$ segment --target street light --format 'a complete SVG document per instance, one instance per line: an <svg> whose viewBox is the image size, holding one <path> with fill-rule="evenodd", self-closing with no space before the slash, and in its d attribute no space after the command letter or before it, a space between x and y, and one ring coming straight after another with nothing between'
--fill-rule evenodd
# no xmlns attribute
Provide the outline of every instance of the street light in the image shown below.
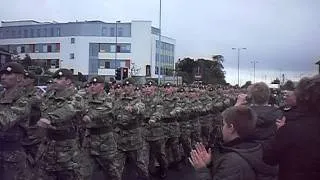
<svg viewBox="0 0 320 180"><path fill-rule="evenodd" d="M256 60L250 62L253 64L254 72L254 79L253 83L255 83L255 73L256 67L256 63L258 63L258 61L254 61Z"/></svg>
<svg viewBox="0 0 320 180"><path fill-rule="evenodd" d="M116 30L115 37L115 69L117 69L117 66L116 68L117 64L117 57L118 43L118 23L120 23L120 21L116 21L115 26L115 32ZM121 81L122 79L122 74L121 76Z"/></svg>
<svg viewBox="0 0 320 180"><path fill-rule="evenodd" d="M241 50L245 50L248 48L232 48L232 50L237 50L238 51L237 54L238 58L237 59L238 73L238 79L237 77L238 81L238 86L240 86L240 52Z"/></svg>
<svg viewBox="0 0 320 180"><path fill-rule="evenodd" d="M161 68L161 64L160 60L161 54L160 56L161 52L161 17L162 13L161 15L162 7L162 1L160 0L159 15L159 42L158 49L159 47L158 56L158 84L160 84L160 80Z"/></svg>

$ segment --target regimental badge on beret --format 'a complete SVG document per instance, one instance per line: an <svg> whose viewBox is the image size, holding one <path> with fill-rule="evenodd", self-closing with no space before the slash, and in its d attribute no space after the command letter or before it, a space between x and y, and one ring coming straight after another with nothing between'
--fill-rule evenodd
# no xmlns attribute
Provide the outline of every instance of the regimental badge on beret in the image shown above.
<svg viewBox="0 0 320 180"><path fill-rule="evenodd" d="M127 81L124 83L128 84L131 82Z"/></svg>
<svg viewBox="0 0 320 180"><path fill-rule="evenodd" d="M152 82L150 80L149 85L152 85Z"/></svg>
<svg viewBox="0 0 320 180"><path fill-rule="evenodd" d="M95 78L94 77L93 82L97 82L97 79Z"/></svg>
<svg viewBox="0 0 320 180"><path fill-rule="evenodd" d="M29 76L29 73L27 72L26 71L25 76Z"/></svg>
<svg viewBox="0 0 320 180"><path fill-rule="evenodd" d="M64 75L63 74L61 71L57 74L60 76Z"/></svg>
<svg viewBox="0 0 320 180"><path fill-rule="evenodd" d="M9 65L9 68L8 66L6 70L9 72L13 71L12 70L12 69Z"/></svg>

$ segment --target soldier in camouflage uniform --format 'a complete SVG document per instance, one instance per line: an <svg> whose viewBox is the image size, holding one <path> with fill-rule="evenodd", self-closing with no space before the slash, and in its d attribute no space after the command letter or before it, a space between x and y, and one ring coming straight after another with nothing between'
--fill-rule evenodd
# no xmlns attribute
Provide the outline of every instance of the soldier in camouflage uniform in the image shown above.
<svg viewBox="0 0 320 180"><path fill-rule="evenodd" d="M117 143L118 147L117 160L119 164L119 170L122 175L124 169L126 160L128 158L133 161L137 169L138 178L143 179L149 179L148 164L147 160L144 156L144 148L143 150L144 141L142 133L142 123L144 119L145 108L145 104L142 102L140 94L134 92L133 87L129 81L126 81L123 88L120 96L114 104L113 112L115 120L115 130Z"/></svg>
<svg viewBox="0 0 320 180"><path fill-rule="evenodd" d="M177 95L179 99L176 102L176 106L181 108L181 113L178 117L177 119L178 119L180 130L181 132L180 139L179 139L183 149L184 155L183 160L184 158L185 162L190 153L192 148L191 143L191 133L192 129L190 121L190 113L188 108L189 108L190 101L189 103L189 97L187 93L183 87L182 87L177 90Z"/></svg>
<svg viewBox="0 0 320 180"><path fill-rule="evenodd" d="M201 127L199 120L200 112L202 109L202 103L200 102L198 93L194 90L196 89L191 88L188 93L189 93L189 100L188 107L190 114L189 119L190 117L191 130L191 143L193 147L197 144L196 143L201 141L200 135Z"/></svg>
<svg viewBox="0 0 320 180"><path fill-rule="evenodd" d="M81 158L80 143L78 133L78 125L81 120L79 120L80 114L83 114L84 106L82 96L75 94L77 93L72 83L73 73L67 69L59 69L53 74L54 82L49 93L44 98L44 100L41 106L41 117L37 124L41 127L47 130L44 143L40 145L39 151L40 161L38 175L38 179L45 180L57 179L66 180L76 180L83 179L83 175L81 171L82 165Z"/></svg>
<svg viewBox="0 0 320 180"><path fill-rule="evenodd" d="M36 162L35 160L39 145L41 141L41 137L44 135L43 133L37 125L37 122L40 118L41 114L40 110L41 98L41 94L39 93L34 85L35 83L35 76L33 73L25 71L24 78L24 80L22 84L25 88L25 95L29 100L31 108L30 114L27 118L24 125L26 129L27 134L22 141L23 146L26 152L29 166L32 170L35 168Z"/></svg>
<svg viewBox="0 0 320 180"><path fill-rule="evenodd" d="M29 115L30 111L30 105L25 95L24 96L25 91L21 84L23 80L24 76L24 71L23 66L17 63L6 63L0 71L1 77L1 82L5 89L0 95L0 180L22 180L29 179L31 174L28 168L27 163L26 156L25 152L21 143L22 139L26 134L24 127L25 121Z"/></svg>
<svg viewBox="0 0 320 180"><path fill-rule="evenodd" d="M157 106L156 111L153 118L155 120L163 123L164 132L166 136L166 148L168 148L169 152L168 151L167 158L169 155L171 151L172 153L173 159L173 163L179 171L181 169L181 165L180 163L181 159L181 155L179 151L179 145L180 129L178 121L178 117L182 112L180 107L175 108L177 97L173 96L174 90L174 89L170 83L167 83L164 87L164 92L161 96L161 100Z"/></svg>
<svg viewBox="0 0 320 180"><path fill-rule="evenodd" d="M91 156L94 159L95 163L99 165L103 171L106 178L114 180L121 180L121 175L118 169L118 166L116 161L117 151L117 146L114 135L113 130L113 119L112 112L113 104L112 99L108 96L104 90L104 79L99 76L90 78L92 79L89 81L88 96L86 102L86 106L87 112L83 119L86 124L87 131L85 139L84 148L88 149Z"/></svg>
<svg viewBox="0 0 320 180"><path fill-rule="evenodd" d="M201 140L205 147L208 147L209 143L210 134L212 130L212 128L214 117L213 101L206 91L202 91L200 97L200 102L202 102L202 107L200 113L199 121L201 126Z"/></svg>
<svg viewBox="0 0 320 180"><path fill-rule="evenodd" d="M165 136L164 131L162 126L162 122L157 121L155 118L154 114L158 105L160 101L160 97L159 94L157 94L155 85L153 81L148 81L147 86L144 90L144 102L147 108L145 113L146 125L146 140L149 144L150 150L149 167L150 171L154 173L155 171L155 161L159 162L160 168L160 177L164 179L167 175L167 171L168 165L166 158L165 149Z"/></svg>

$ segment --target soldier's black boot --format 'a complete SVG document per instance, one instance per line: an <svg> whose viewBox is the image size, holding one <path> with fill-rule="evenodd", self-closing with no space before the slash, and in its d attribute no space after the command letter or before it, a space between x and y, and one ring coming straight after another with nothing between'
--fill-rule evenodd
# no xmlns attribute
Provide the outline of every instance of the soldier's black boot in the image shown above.
<svg viewBox="0 0 320 180"><path fill-rule="evenodd" d="M165 179L167 176L167 169L165 168L161 168L160 171L160 177L161 179Z"/></svg>

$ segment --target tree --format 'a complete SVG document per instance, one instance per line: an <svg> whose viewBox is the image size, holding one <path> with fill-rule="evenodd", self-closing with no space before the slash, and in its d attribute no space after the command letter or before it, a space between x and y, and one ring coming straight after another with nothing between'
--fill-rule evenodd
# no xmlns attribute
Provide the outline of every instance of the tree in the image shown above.
<svg viewBox="0 0 320 180"><path fill-rule="evenodd" d="M200 80L204 83L209 84L226 84L225 77L225 72L223 71L223 67L222 63L224 59L222 55L218 55L213 57L213 60L199 59L195 61L194 59L188 58L184 58L183 60L179 60L176 65L176 71L178 76L182 76L184 84L185 83L192 84L195 80L195 75L200 76Z"/></svg>
<svg viewBox="0 0 320 180"><path fill-rule="evenodd" d="M287 90L293 91L295 87L294 83L292 82L294 81L289 80L287 81L286 82L282 87L282 89Z"/></svg>
<svg viewBox="0 0 320 180"><path fill-rule="evenodd" d="M252 86L252 82L251 81L247 81L241 88L245 88L246 90L251 84Z"/></svg>

